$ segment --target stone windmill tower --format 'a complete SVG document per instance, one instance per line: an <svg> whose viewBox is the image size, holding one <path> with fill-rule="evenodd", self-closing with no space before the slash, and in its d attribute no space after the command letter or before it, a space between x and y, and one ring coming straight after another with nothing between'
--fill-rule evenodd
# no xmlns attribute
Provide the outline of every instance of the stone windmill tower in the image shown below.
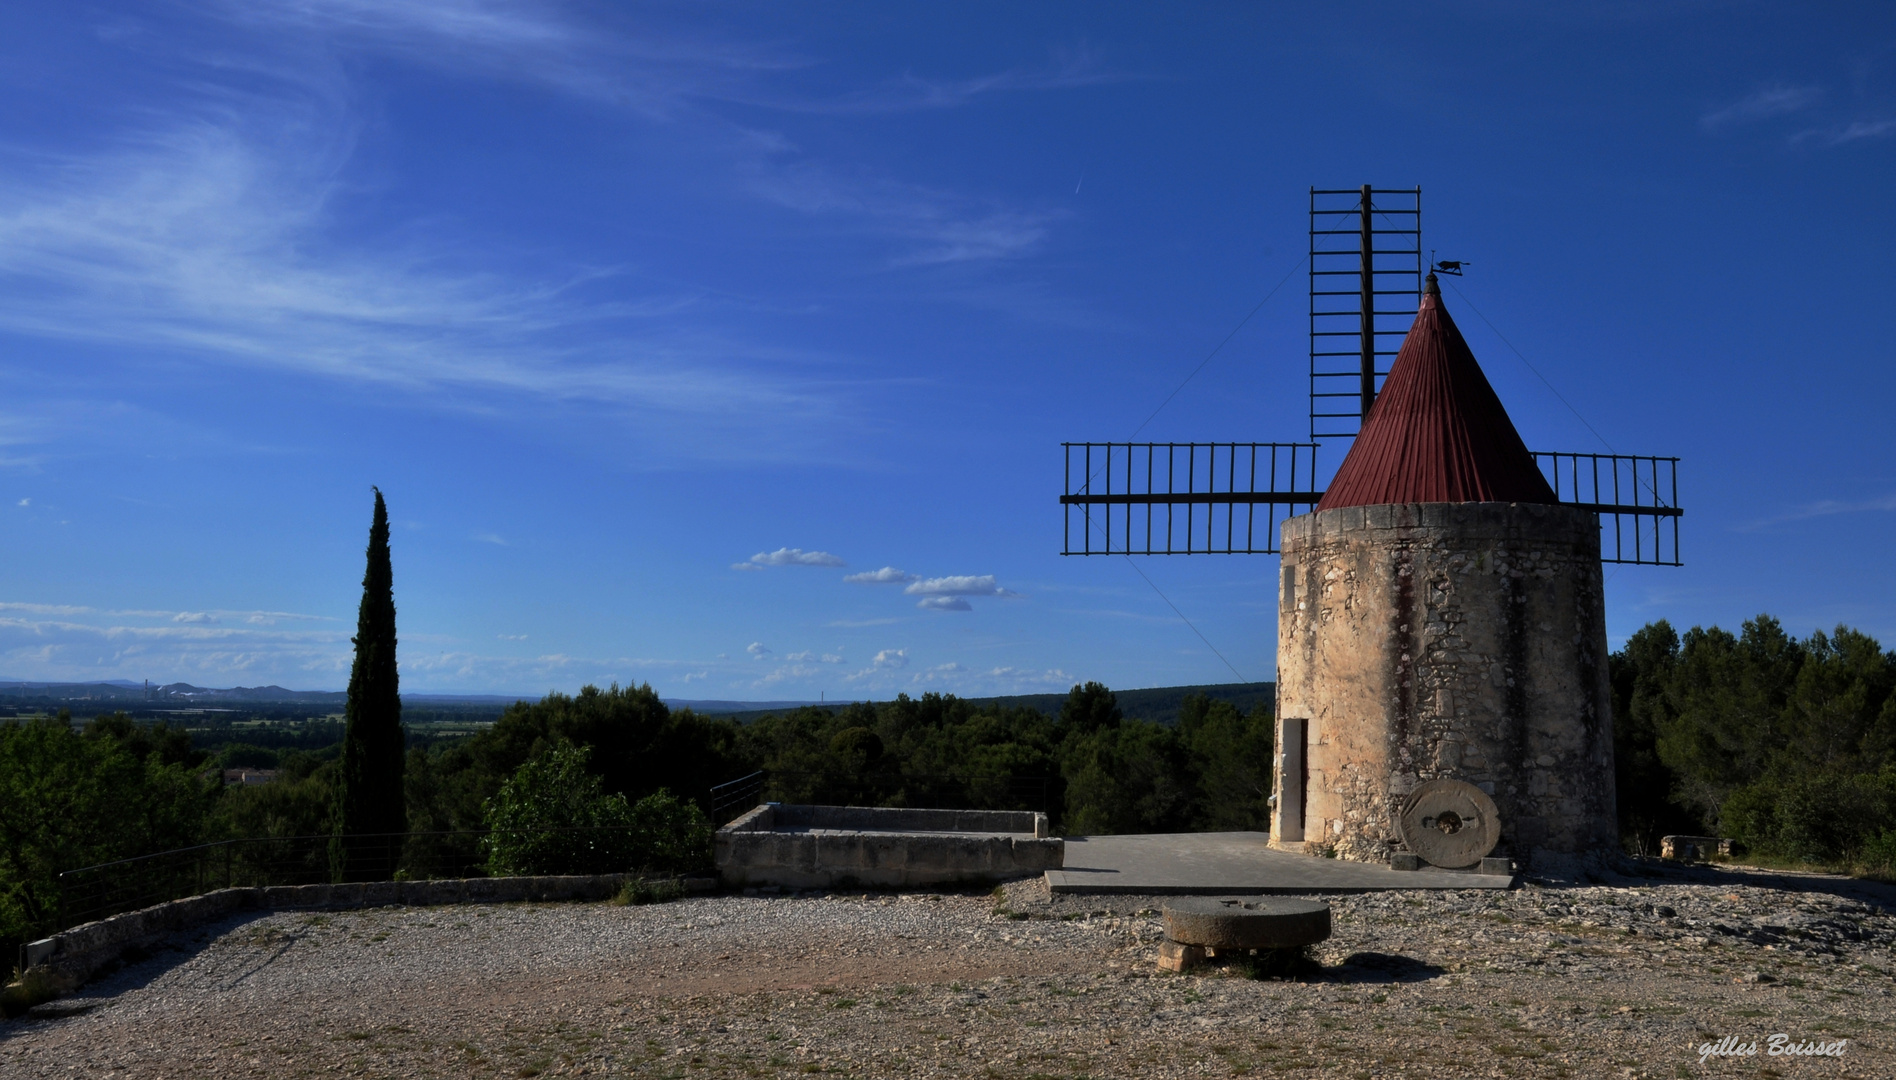
<svg viewBox="0 0 1896 1080"><path fill-rule="evenodd" d="M1385 191L1312 192L1311 443L1067 444L1067 554L1281 553L1278 628L1278 746L1272 846L1349 859L1468 866L1495 850L1556 870L1601 859L1618 849L1601 562L1677 565L1676 458L1529 452L1443 303L1436 274L1421 271L1419 190ZM1406 313L1374 310L1389 294L1417 297L1398 348L1382 348L1375 317ZM1316 491L1318 436L1353 440L1326 491ZM1358 195L1348 210L1319 210L1320 196ZM1412 275L1415 291L1380 288L1389 275ZM1355 229L1336 229L1321 214L1354 216ZM1328 308L1338 295L1361 301L1353 312ZM1323 366L1340 355L1361 364L1343 372ZM1356 289L1329 290L1327 281L1356 275ZM1327 238L1353 234L1353 248L1338 250ZM1385 209L1378 195L1403 196L1407 204ZM1327 390L1340 378L1356 383L1348 394Z"/></svg>

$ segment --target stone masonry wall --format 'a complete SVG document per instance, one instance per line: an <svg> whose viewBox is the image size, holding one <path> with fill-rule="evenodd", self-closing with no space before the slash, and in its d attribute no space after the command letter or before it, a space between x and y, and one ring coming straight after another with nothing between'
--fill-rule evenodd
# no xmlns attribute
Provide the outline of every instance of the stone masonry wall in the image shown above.
<svg viewBox="0 0 1896 1080"><path fill-rule="evenodd" d="M1293 518L1283 523L1278 665L1281 768L1302 769L1307 779L1300 806L1282 805L1274 819L1273 841L1281 846L1361 860L1383 860L1400 847L1395 821L1403 797L1424 780L1448 776L1472 782L1494 797L1502 822L1501 852L1543 865L1599 858L1617 849L1610 712L1598 526L1594 514L1569 507L1488 503L1348 507ZM1304 758L1281 744L1286 719L1307 721ZM1296 777L1281 778L1278 790L1296 792Z"/></svg>

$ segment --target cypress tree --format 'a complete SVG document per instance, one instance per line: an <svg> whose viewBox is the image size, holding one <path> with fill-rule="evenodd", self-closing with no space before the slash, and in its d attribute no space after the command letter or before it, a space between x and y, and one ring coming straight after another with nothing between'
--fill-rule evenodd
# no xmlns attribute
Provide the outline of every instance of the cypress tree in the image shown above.
<svg viewBox="0 0 1896 1080"><path fill-rule="evenodd" d="M346 720L336 812L336 832L331 843L332 875L339 881L386 880L392 876L400 857L406 816L403 781L404 747L396 658L396 624L386 507L379 489L375 489L375 504L346 705Z"/></svg>

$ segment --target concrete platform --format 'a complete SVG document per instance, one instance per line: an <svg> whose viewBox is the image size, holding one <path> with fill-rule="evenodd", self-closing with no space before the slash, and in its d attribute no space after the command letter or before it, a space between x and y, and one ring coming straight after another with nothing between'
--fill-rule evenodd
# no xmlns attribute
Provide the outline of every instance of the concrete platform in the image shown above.
<svg viewBox="0 0 1896 1080"><path fill-rule="evenodd" d="M1067 837L1063 868L1044 874L1053 894L1111 893L1224 895L1383 891L1387 890L1504 889L1511 887L1514 877L1435 869L1396 871L1384 865L1312 857L1270 849L1265 832L1230 832Z"/></svg>

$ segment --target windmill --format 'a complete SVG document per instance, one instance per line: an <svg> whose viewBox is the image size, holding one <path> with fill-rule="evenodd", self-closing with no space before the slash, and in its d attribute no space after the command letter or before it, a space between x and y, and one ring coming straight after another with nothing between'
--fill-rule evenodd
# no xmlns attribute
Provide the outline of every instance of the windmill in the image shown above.
<svg viewBox="0 0 1896 1080"><path fill-rule="evenodd" d="M1065 442L1064 555L1280 554L1276 789L1272 846L1371 861L1471 866L1493 849L1554 868L1616 850L1610 701L1607 690L1602 562L1680 566L1676 457L1527 450L1442 301L1434 269L1422 260L1421 190L1364 187L1309 192L1309 439L1297 442ZM1326 490L1318 490L1318 450L1342 441L1349 449Z"/></svg>

